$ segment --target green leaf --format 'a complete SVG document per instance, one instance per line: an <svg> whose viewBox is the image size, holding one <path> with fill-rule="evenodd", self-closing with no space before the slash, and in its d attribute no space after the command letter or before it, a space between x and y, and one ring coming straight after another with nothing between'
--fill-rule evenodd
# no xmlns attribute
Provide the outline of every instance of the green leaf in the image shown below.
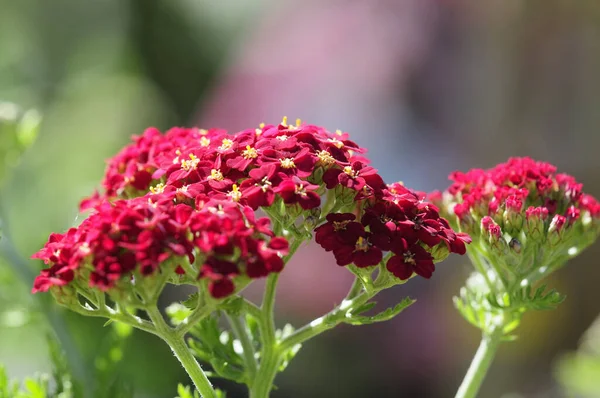
<svg viewBox="0 0 600 398"><path fill-rule="evenodd" d="M46 391L46 387L44 382L40 379L37 380L32 378L26 378L24 381L24 387L28 390L29 394L29 398L47 398Z"/></svg>
<svg viewBox="0 0 600 398"><path fill-rule="evenodd" d="M244 307L244 299L239 296L235 296L228 299L223 302L224 303L219 304L219 308L225 311L232 316L240 316Z"/></svg>
<svg viewBox="0 0 600 398"><path fill-rule="evenodd" d="M526 310L532 309L533 310L550 310L554 309L564 301L566 297L558 292L554 289L546 292L546 285L539 286L532 294L532 287L529 286L519 289L513 293L510 299L510 306L507 308Z"/></svg>
<svg viewBox="0 0 600 398"><path fill-rule="evenodd" d="M188 341L188 345L196 357L210 364L217 376L241 383L246 383L246 374L244 370L244 361L240 354L237 353L234 347L234 340L227 330L222 332L219 326L218 321L220 313L216 312L198 322L190 331L191 338Z"/></svg>
<svg viewBox="0 0 600 398"><path fill-rule="evenodd" d="M405 309L417 301L408 297L407 297L394 307L389 308L382 312L376 315L372 316L354 316L354 315L349 318L344 319L344 322L353 325L364 325L379 322L387 321L391 319L399 314Z"/></svg>
<svg viewBox="0 0 600 398"><path fill-rule="evenodd" d="M178 325L182 322L191 314L192 310L185 306L179 303L174 303L166 307L165 311L170 320L173 325Z"/></svg>
<svg viewBox="0 0 600 398"><path fill-rule="evenodd" d="M365 303L363 305L356 308L351 311L352 316L358 315L366 312L370 310L376 306L377 302L373 301Z"/></svg>
<svg viewBox="0 0 600 398"><path fill-rule="evenodd" d="M17 139L21 147L25 149L29 147L34 143L37 138L41 121L41 117L39 113L35 110L30 110L24 113L18 126L17 133Z"/></svg>
<svg viewBox="0 0 600 398"><path fill-rule="evenodd" d="M178 398L194 398L192 394L191 390L189 386L185 386L181 384L178 384L178 389L177 387L178 394Z"/></svg>
<svg viewBox="0 0 600 398"><path fill-rule="evenodd" d="M195 309L197 307L198 303L199 293L196 292L196 293L191 294L188 298L188 299L182 302L183 305L191 310Z"/></svg>

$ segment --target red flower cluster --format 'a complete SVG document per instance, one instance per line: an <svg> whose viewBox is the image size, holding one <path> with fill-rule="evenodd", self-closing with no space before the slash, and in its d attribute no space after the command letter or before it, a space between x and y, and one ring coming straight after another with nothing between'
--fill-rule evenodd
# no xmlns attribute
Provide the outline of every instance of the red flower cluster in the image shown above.
<svg viewBox="0 0 600 398"><path fill-rule="evenodd" d="M79 275L87 275L90 285L105 289L112 287L122 278L136 272L143 276L153 274L166 260L188 258L192 264L195 257L202 258L197 277L210 280L211 293L216 297L224 297L234 290L233 278L238 275L257 278L283 269L282 255L286 253L288 244L285 239L273 237L264 218L255 222L253 211L277 203L291 207L282 218L294 222L289 216L320 207L322 195L328 190L335 190L329 210L342 213L327 215L327 223L317 229L317 240L326 250L333 251L339 265L354 263L360 267L378 264L386 251L394 254L387 263L388 269L399 278L407 279L415 272L429 279L434 269L433 258L429 249L439 245L447 246L447 252L464 253L468 236L453 232L434 206L423 201L423 197L397 184L387 187L377 172L361 154L366 152L340 131L332 133L318 126L302 124L288 125L285 117L282 123L242 131L232 135L217 129L210 130L174 128L163 134L152 128L147 130L109 162L103 184L105 191L81 202L82 211L91 208L96 210L80 227L62 235L52 235L46 247L35 256L52 266L38 277L33 291L45 291L51 286L62 286Z"/></svg>
<svg viewBox="0 0 600 398"><path fill-rule="evenodd" d="M489 237L498 237L504 232L514 235L523 229L537 238L545 235L549 228L553 231L559 231L566 225L573 225L584 213L597 223L600 218L600 204L591 196L582 193L582 185L569 175L556 173L556 167L548 163L536 161L526 158L511 158L506 162L488 170L474 169L466 173L454 172L449 176L453 183L446 192L446 197L453 205L452 210L467 231L475 232L480 226ZM443 200L441 193L435 193L430 197L434 202Z"/></svg>
<svg viewBox="0 0 600 398"><path fill-rule="evenodd" d="M328 189L333 189L339 184L357 191L361 199L371 197L385 188L383 181L373 168L366 165L368 161L359 155L365 151L349 139L347 134L341 132L331 133L321 127L310 125L288 125L285 119L281 124L246 130L233 135L217 129L208 130L175 128L163 135L154 129L149 129L109 162L104 182L105 197L96 196L82 203L83 210L101 200L117 197L127 198L145 195L149 190L156 194L167 195L181 203L191 204L211 198L228 199L255 209L270 206L279 195L287 205L299 204L305 210L318 207L321 203L319 188L324 180Z"/></svg>
<svg viewBox="0 0 600 398"><path fill-rule="evenodd" d="M273 237L267 217L255 221L253 211L245 212L238 206L229 202L211 201L196 209L184 204L176 204L167 200L154 201L147 198L138 198L130 200L118 200L113 203L105 202L97 207L96 211L77 228L73 228L63 235L53 234L44 248L33 256L50 265L35 280L33 292L46 291L52 286L63 286L78 277L89 281L89 285L106 291L122 280L130 280L133 275L148 276L156 273L166 261L172 260L172 268L178 267L178 273L184 273L181 262L188 261L193 264L197 257L201 266L197 277L209 280L209 291L215 298L224 297L234 292L233 278L239 275L246 275L251 278L261 277L273 272L279 272L283 267L282 255L287 253L288 243L284 238Z"/></svg>
<svg viewBox="0 0 600 398"><path fill-rule="evenodd" d="M327 222L316 229L316 241L327 251L332 251L338 264L344 266L353 263L358 267L366 267L376 265L382 261L384 251L393 253L386 263L387 270L403 281L411 277L413 273L429 279L435 269L434 258L426 248L433 248L439 244L446 245L449 252L464 254L466 250L465 244L471 241L466 234L456 234L450 227L445 219L441 218L435 206L422 200L423 196L410 190L399 184L392 184L382 191L382 195L369 203L359 221L352 213L332 213L327 216Z"/></svg>

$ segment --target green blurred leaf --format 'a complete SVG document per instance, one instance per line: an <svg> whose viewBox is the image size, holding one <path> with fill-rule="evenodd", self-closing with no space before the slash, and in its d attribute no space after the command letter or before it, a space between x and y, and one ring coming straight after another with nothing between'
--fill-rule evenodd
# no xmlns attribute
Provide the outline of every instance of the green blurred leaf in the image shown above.
<svg viewBox="0 0 600 398"><path fill-rule="evenodd" d="M181 385L183 384L179 384L177 389L178 393L178 397L175 398L200 398L200 395L197 390L190 388L192 387ZM226 398L226 393L223 391L219 389L215 389L216 395L217 398Z"/></svg>
<svg viewBox="0 0 600 398"><path fill-rule="evenodd" d="M166 307L165 311L170 320L173 325L177 326L182 322L191 314L192 310L187 306L183 304L178 303L174 303Z"/></svg>
<svg viewBox="0 0 600 398"><path fill-rule="evenodd" d="M244 367L244 363L239 346L236 351L236 343L239 344L239 341L235 341L232 336L228 331L221 331L218 322L221 313L216 312L198 322L190 331L191 338L188 341L188 345L196 357L210 364L214 371L214 375L240 383L245 383L246 379L246 373Z"/></svg>

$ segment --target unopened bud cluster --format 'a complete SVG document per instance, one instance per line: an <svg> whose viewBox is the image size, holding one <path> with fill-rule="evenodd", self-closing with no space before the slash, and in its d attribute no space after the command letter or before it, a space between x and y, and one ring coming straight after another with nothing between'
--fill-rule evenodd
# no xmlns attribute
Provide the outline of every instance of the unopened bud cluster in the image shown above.
<svg viewBox="0 0 600 398"><path fill-rule="evenodd" d="M473 169L465 173L457 171L451 174L452 185L442 194L438 192L431 195L432 201L438 204L461 231L470 234L473 239L471 255L486 259L481 264L490 266L510 285L533 283L565 263L595 241L600 233L600 205L593 197L582 192L582 185L569 175L556 173L556 167L548 163L535 161L529 158L511 158L506 162L488 170Z"/></svg>

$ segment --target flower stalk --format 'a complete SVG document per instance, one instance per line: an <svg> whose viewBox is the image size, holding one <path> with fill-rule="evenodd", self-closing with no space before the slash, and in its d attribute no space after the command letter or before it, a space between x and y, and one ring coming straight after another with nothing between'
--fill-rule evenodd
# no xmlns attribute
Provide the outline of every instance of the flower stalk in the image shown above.
<svg viewBox="0 0 600 398"><path fill-rule="evenodd" d="M256 378L250 391L251 398L268 398L271 389L276 375L278 366L281 359L275 335L274 310L276 291L278 279L278 275L275 274L268 277L262 304L261 309L261 316L259 320L259 325L263 349L260 364Z"/></svg>
<svg viewBox="0 0 600 398"><path fill-rule="evenodd" d="M158 308L154 304L145 309L156 328L156 334L168 344L177 358L192 380L196 388L200 393L202 398L217 398L217 395L204 371L202 369L185 343L182 336L178 335L174 329L168 326Z"/></svg>
<svg viewBox="0 0 600 398"><path fill-rule="evenodd" d="M497 327L490 333L483 334L480 344L464 378L456 394L455 398L475 398L495 356L498 348L502 340L503 334L501 327Z"/></svg>

